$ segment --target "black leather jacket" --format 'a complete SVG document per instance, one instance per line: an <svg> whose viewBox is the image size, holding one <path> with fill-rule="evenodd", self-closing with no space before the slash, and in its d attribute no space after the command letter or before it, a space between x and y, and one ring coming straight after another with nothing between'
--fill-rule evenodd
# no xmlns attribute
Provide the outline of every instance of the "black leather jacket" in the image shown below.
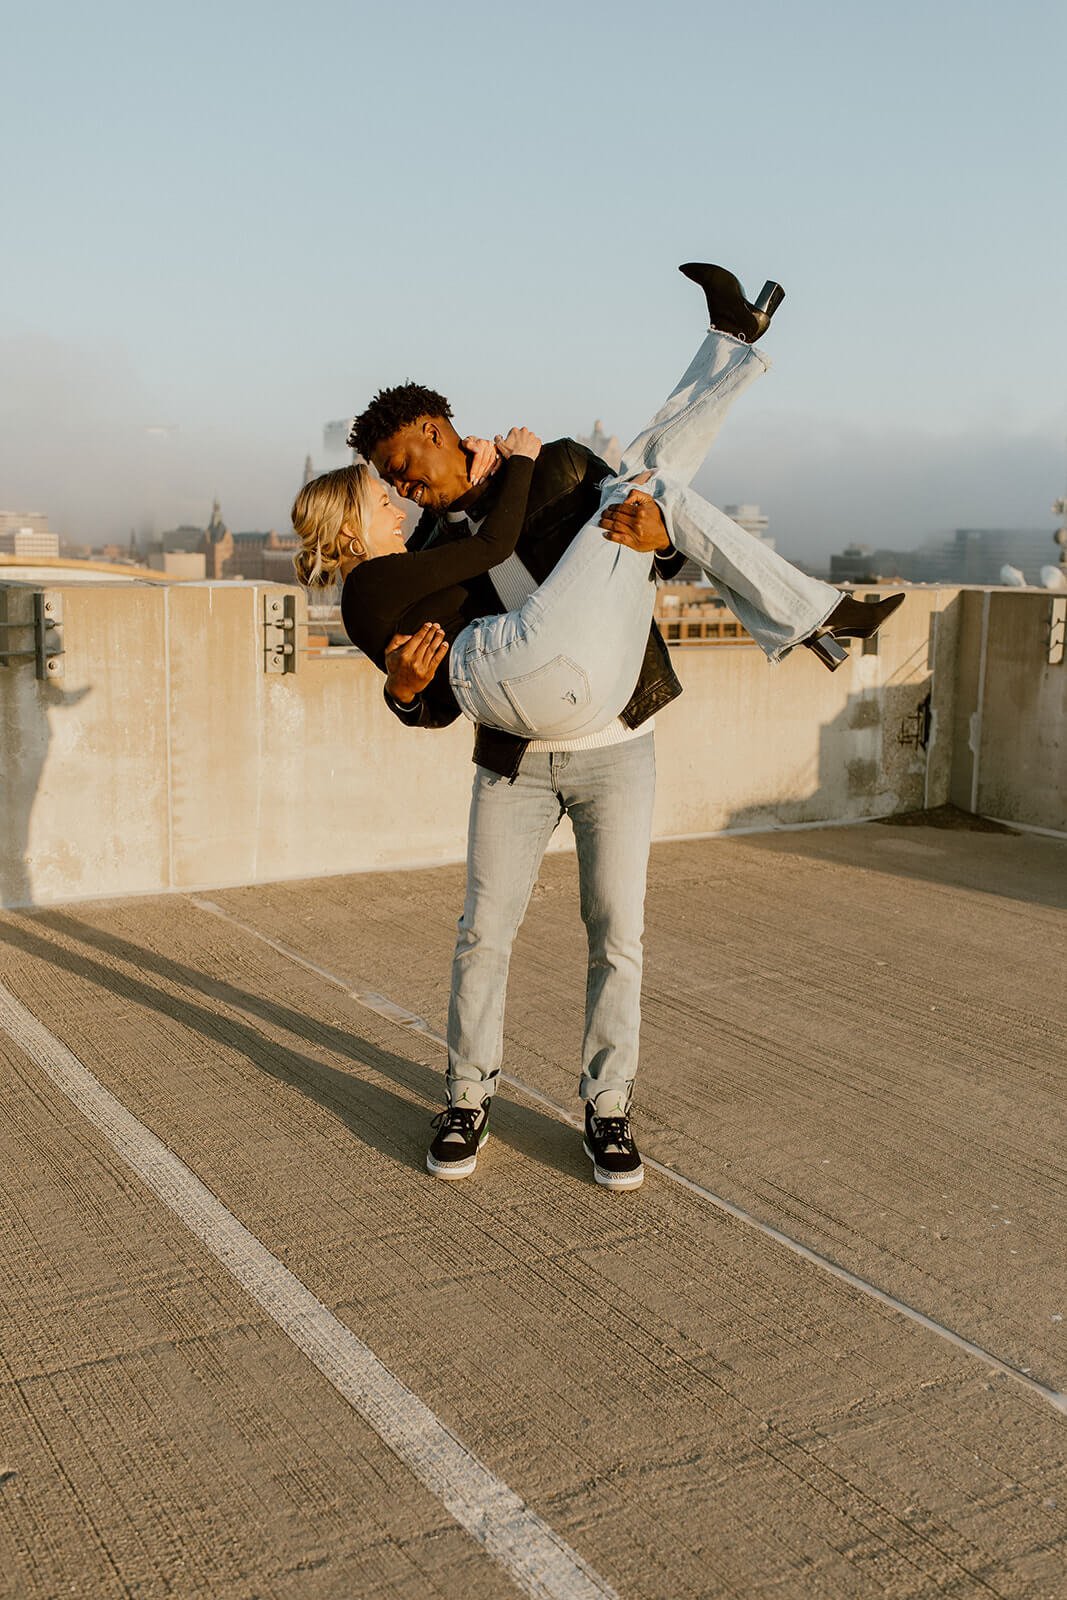
<svg viewBox="0 0 1067 1600"><path fill-rule="evenodd" d="M515 552L538 584L546 578L577 532L592 518L600 502L599 485L611 472L604 462L574 440L562 439L544 445L535 465L525 520ZM664 641L653 622L636 688L620 717L630 728L637 728L682 692ZM386 693L386 703L400 720L412 726L428 728L448 726L460 713L446 680L439 686L436 682L408 706L399 705ZM513 781L529 741L505 732L481 725L477 726L473 759L478 764ZM444 539L469 536L465 531L456 532L433 512L424 512L407 547L415 551ZM475 581L485 587L479 598L486 616L500 613L501 604L488 578ZM654 571L666 579L682 566L684 557L673 552L656 560Z"/></svg>

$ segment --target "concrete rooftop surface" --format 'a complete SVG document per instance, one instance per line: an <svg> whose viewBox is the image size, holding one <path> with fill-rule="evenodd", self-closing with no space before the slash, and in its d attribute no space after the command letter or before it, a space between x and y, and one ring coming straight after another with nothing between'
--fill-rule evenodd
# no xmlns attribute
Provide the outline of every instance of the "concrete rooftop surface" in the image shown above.
<svg viewBox="0 0 1067 1600"><path fill-rule="evenodd" d="M0 1216L0 1593L17 1596L494 1600L515 1594L632 1599L1063 1596L1067 1525L1064 1219L1065 937L1067 846L971 820L958 828L877 824L656 845L650 874L642 1062L634 1124L650 1169L640 1192L614 1196L596 1187L573 1126L585 962L573 856L549 855L514 953L504 1086L475 1178L446 1186L423 1170L429 1118L441 1101L449 963L464 874L459 865L0 913L3 1212Z"/></svg>

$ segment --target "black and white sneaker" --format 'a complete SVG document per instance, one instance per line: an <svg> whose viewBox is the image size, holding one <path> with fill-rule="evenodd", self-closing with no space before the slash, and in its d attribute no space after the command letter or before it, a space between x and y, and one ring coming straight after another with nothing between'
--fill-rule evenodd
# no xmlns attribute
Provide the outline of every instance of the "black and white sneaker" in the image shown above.
<svg viewBox="0 0 1067 1600"><path fill-rule="evenodd" d="M466 1106L450 1104L434 1118L431 1125L437 1130L426 1155L427 1170L433 1175L446 1180L467 1179L475 1170L480 1150L488 1138L488 1126L491 1098L487 1096L480 1105Z"/></svg>
<svg viewBox="0 0 1067 1600"><path fill-rule="evenodd" d="M621 1109L611 1114L598 1115L592 1103L587 1101L585 1111L585 1129L584 1150L594 1163L594 1174L597 1183L615 1190L627 1190L639 1187L643 1183L644 1171L640 1156L630 1128L628 1112Z"/></svg>

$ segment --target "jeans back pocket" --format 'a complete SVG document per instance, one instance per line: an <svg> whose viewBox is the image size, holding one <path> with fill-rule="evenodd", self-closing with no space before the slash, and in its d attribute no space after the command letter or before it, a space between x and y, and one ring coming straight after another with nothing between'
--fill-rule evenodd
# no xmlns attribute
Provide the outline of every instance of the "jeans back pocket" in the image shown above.
<svg viewBox="0 0 1067 1600"><path fill-rule="evenodd" d="M590 704L591 692L588 675L577 663L560 654L534 671L500 680L500 687L528 732L535 736L550 736L581 720L578 714Z"/></svg>

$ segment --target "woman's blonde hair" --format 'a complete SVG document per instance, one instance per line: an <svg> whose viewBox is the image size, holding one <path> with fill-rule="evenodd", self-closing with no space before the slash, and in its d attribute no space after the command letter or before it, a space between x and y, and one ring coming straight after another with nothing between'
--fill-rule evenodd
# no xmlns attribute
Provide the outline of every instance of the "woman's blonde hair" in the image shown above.
<svg viewBox="0 0 1067 1600"><path fill-rule="evenodd" d="M301 548L293 558L298 580L307 587L326 587L335 582L341 561L349 554L348 541L352 534L358 535L369 523L372 512L368 494L374 482L369 466L361 463L326 473L305 485L295 499L291 514L293 527L301 542ZM348 534L342 534L343 524L348 524Z"/></svg>

